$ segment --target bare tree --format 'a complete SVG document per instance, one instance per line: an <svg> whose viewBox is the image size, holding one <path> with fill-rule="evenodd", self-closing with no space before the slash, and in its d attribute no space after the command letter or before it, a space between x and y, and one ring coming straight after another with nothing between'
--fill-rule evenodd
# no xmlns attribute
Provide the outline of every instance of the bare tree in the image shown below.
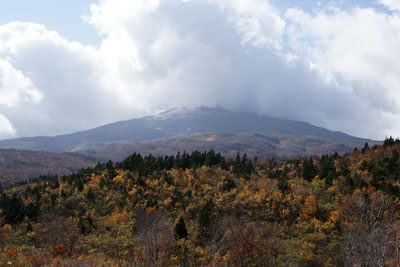
<svg viewBox="0 0 400 267"><path fill-rule="evenodd" d="M137 241L135 247L135 257L138 262L142 262L146 266L167 266L169 260L170 248L173 243L173 226L170 219L163 212L149 208L147 210L138 214L136 220L135 229L137 236Z"/></svg>
<svg viewBox="0 0 400 267"><path fill-rule="evenodd" d="M396 257L396 250L394 245L396 242L396 232L398 224L397 219L397 214L399 210L399 206L395 204L384 196L383 192L378 192L356 191L351 198L345 201L343 216L346 223L345 232L345 247L344 260L345 266L352 266L356 265L363 266L375 266L377 267L386 266L387 261Z"/></svg>
<svg viewBox="0 0 400 267"><path fill-rule="evenodd" d="M37 237L36 241L38 245L47 246L51 246L64 245L67 249L67 253L70 257L73 252L74 246L79 236L79 232L77 226L77 222L71 217L67 218L54 216L53 220L48 219L49 223L43 225L39 224L36 225Z"/></svg>

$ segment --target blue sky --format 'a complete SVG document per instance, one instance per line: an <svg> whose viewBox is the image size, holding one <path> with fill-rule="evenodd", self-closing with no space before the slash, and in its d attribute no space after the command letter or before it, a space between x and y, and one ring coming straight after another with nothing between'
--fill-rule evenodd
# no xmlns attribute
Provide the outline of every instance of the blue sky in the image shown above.
<svg viewBox="0 0 400 267"><path fill-rule="evenodd" d="M12 21L24 21L33 22L45 25L50 30L55 30L62 36L70 40L75 40L87 44L91 44L95 45L99 44L101 39L98 36L94 27L83 22L82 16L90 14L89 5L96 1L84 0L14 0L10 1L6 0L2 0L1 2L0 15L0 24L5 24Z"/></svg>
<svg viewBox="0 0 400 267"><path fill-rule="evenodd" d="M35 0L1 1L0 18L0 139L24 136L63 134L86 129L115 121L146 115L174 107L219 106L229 109L249 111L276 117L305 121L334 130L340 130L356 136L381 139L389 135L400 136L400 76L400 0L335 1L275 0L107 0L98 1Z"/></svg>

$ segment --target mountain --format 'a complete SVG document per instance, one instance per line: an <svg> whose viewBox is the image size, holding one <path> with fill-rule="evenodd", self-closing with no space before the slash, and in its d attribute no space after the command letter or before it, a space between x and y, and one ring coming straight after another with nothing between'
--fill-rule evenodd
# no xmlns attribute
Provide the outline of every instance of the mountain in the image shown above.
<svg viewBox="0 0 400 267"><path fill-rule="evenodd" d="M12 184L18 182L27 180L31 178L36 178L41 175L58 175L69 174L83 168L92 167L100 160L93 157L75 153L52 153L40 151L26 151L11 149L0 149L0 184Z"/></svg>
<svg viewBox="0 0 400 267"><path fill-rule="evenodd" d="M0 148L10 148L30 150L41 150L51 152L75 152L86 151L91 149L95 150L107 145L114 144L136 144L146 142L157 141L174 138L193 137L200 134L205 134L216 133L220 134L257 133L266 133L297 136L312 136L332 140L338 140L362 144L367 140L351 136L341 132L332 131L304 122L272 118L264 116L247 113L229 111L221 108L215 108L199 107L201 108L190 109L180 108L174 109L154 115L105 125L97 128L64 135L60 135L52 137L37 137L21 138L5 140L0 140Z"/></svg>
<svg viewBox="0 0 400 267"><path fill-rule="evenodd" d="M255 133L221 133L203 134L186 137L180 137L148 142L144 142L136 144L112 144L93 148L79 152L87 155L120 161L134 152L137 152L145 155L150 153L154 155L169 155L174 154L178 151L184 152L203 151L213 149L221 153L225 156L234 157L238 151L245 153L250 157L257 156L286 156L309 155L315 155L351 152L355 148L365 144L356 141L338 140L314 136L304 135L299 136L295 135L275 134L263 132L257 132Z"/></svg>

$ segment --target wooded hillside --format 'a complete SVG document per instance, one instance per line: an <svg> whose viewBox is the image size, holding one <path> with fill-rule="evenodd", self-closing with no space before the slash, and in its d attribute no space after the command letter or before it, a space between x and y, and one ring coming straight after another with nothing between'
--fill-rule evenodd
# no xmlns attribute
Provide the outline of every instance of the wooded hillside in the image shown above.
<svg viewBox="0 0 400 267"><path fill-rule="evenodd" d="M14 266L36 266L62 264L66 266L94 266L101 264L119 266L399 266L400 202L399 180L400 170L400 140L386 139L383 146L366 147L343 156L337 154L291 160L271 159L261 162L240 155L232 159L226 159L214 151L185 153L176 156L160 157L132 155L119 164L109 162L61 178L51 177L2 190L0 196L0 262Z"/></svg>
<svg viewBox="0 0 400 267"><path fill-rule="evenodd" d="M52 153L41 151L18 150L14 149L0 149L0 184L7 185L37 177L41 175L55 175L70 174L77 171L82 168L86 168L91 166L95 166L100 159L90 156L83 155L75 153Z"/></svg>

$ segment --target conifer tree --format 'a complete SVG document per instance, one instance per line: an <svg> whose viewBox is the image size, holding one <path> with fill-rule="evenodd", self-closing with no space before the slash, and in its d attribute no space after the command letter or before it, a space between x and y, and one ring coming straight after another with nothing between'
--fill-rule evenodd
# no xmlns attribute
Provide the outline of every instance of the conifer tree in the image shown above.
<svg viewBox="0 0 400 267"><path fill-rule="evenodd" d="M198 233L200 238L208 238L208 235L210 227L212 223L212 212L214 205L214 204L211 198L204 204L200 210L198 220Z"/></svg>
<svg viewBox="0 0 400 267"><path fill-rule="evenodd" d="M313 159L311 158L307 159L304 159L303 164L303 178L308 181L310 181L315 177L316 173L315 167L313 163Z"/></svg>
<svg viewBox="0 0 400 267"><path fill-rule="evenodd" d="M188 234L184 220L182 216L181 216L176 224L174 228L174 231L176 239L187 239L188 235Z"/></svg>
<svg viewBox="0 0 400 267"><path fill-rule="evenodd" d="M368 142L366 142L362 150L362 153L364 153L370 149L369 146Z"/></svg>
<svg viewBox="0 0 400 267"><path fill-rule="evenodd" d="M12 225L17 224L23 221L25 214L25 210L23 202L21 198L15 192L11 198L9 198L6 196L4 201L3 208L3 213L6 222Z"/></svg>

